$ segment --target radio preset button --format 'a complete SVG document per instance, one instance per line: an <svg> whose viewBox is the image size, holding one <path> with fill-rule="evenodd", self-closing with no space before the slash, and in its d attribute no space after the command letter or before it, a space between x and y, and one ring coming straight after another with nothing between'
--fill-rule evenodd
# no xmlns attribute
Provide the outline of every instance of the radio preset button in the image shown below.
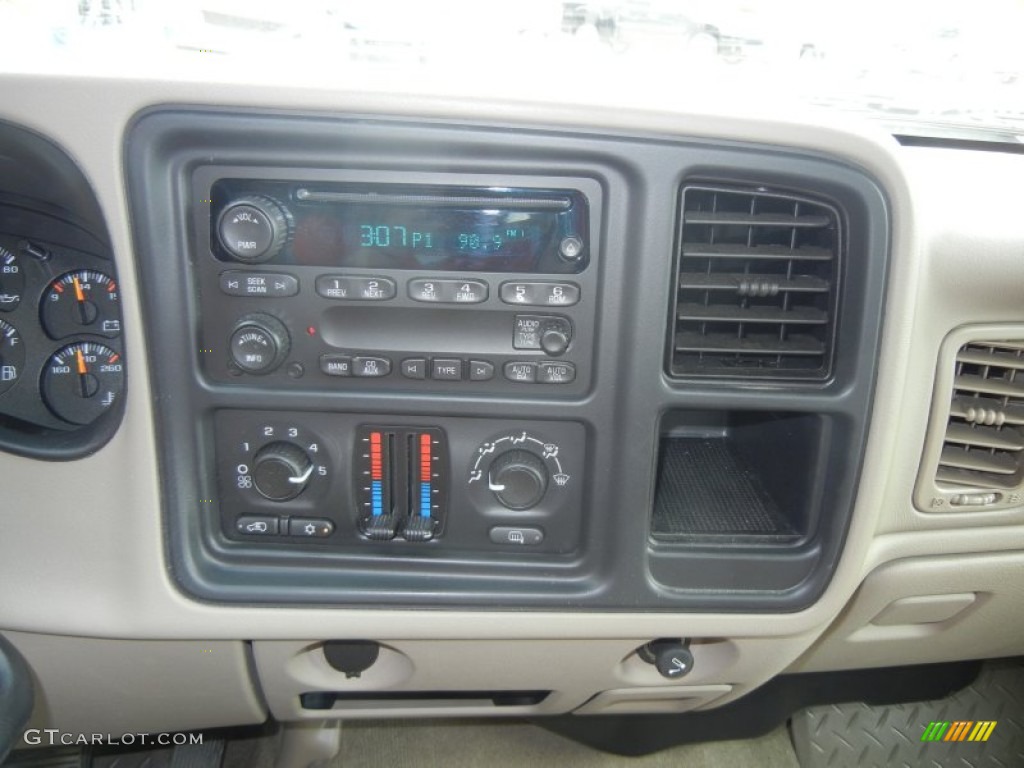
<svg viewBox="0 0 1024 768"><path fill-rule="evenodd" d="M353 362L350 356L338 354L325 354L320 356L320 368L323 373L331 376L348 377L353 376Z"/></svg>
<svg viewBox="0 0 1024 768"><path fill-rule="evenodd" d="M449 281L430 279L415 279L408 282L408 296L415 301L431 303L446 303L454 301L454 292L450 290L453 284Z"/></svg>
<svg viewBox="0 0 1024 768"><path fill-rule="evenodd" d="M579 302L580 296L580 290L577 285L570 283L506 282L500 286L500 297L503 303L517 305L540 306L571 306Z"/></svg>
<svg viewBox="0 0 1024 768"><path fill-rule="evenodd" d="M538 364L537 379L538 383L547 384L566 384L575 381L576 371L575 367L572 363L550 362L543 362Z"/></svg>
<svg viewBox="0 0 1024 768"><path fill-rule="evenodd" d="M286 274L237 271L227 271L220 274L220 287L222 292L231 296L258 297L287 297L296 295L299 291L299 282L294 276Z"/></svg>
<svg viewBox="0 0 1024 768"><path fill-rule="evenodd" d="M529 362L507 362L504 367L504 375L509 381L525 383L535 383L537 379L537 368L536 364Z"/></svg>
<svg viewBox="0 0 1024 768"><path fill-rule="evenodd" d="M483 303L488 297L488 287L486 283L478 280L466 280L462 281L453 281L454 291L453 303L468 304Z"/></svg>
<svg viewBox="0 0 1024 768"><path fill-rule="evenodd" d="M391 363L390 359L383 357L368 357L355 357L353 361L353 374L357 377L365 377L374 378L387 376L391 370Z"/></svg>
<svg viewBox="0 0 1024 768"><path fill-rule="evenodd" d="M494 377L495 369L494 364L488 361L471 360L469 364L469 379L472 381L488 381Z"/></svg>
<svg viewBox="0 0 1024 768"><path fill-rule="evenodd" d="M414 379L426 379L426 360L422 358L410 358L402 361L401 366L402 375L407 378Z"/></svg>
<svg viewBox="0 0 1024 768"><path fill-rule="evenodd" d="M436 380L458 381L462 379L462 361L458 359L436 358L432 360L432 378Z"/></svg>
<svg viewBox="0 0 1024 768"><path fill-rule="evenodd" d="M321 275L316 280L316 293L325 298L340 300L365 301L384 301L392 299L396 296L397 290L395 282L389 278L381 277L359 277L328 275Z"/></svg>

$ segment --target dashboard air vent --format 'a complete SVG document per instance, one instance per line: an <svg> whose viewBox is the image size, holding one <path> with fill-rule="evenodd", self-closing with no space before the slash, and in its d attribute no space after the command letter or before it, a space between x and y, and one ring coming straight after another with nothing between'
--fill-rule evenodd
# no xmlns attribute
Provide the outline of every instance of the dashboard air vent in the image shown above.
<svg viewBox="0 0 1024 768"><path fill-rule="evenodd" d="M950 412L936 474L937 484L999 490L1017 489L1023 481L1024 421L1024 341L987 341L964 344L957 353Z"/></svg>
<svg viewBox="0 0 1024 768"><path fill-rule="evenodd" d="M776 379L825 379L830 375L835 332L841 236L839 212L830 205L785 193L772 192L764 189L687 185L682 191L677 290L669 370L674 377L703 376Z"/></svg>

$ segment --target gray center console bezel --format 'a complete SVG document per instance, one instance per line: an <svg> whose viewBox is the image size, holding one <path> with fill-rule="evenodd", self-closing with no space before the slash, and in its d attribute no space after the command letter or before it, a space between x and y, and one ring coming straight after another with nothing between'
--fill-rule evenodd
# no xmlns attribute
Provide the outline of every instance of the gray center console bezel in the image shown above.
<svg viewBox="0 0 1024 768"><path fill-rule="evenodd" d="M813 603L831 579L848 527L864 449L876 368L888 257L889 216L884 194L870 176L835 159L781 148L706 141L597 134L552 129L398 121L365 116L259 114L190 107L161 107L141 113L127 131L126 168L156 407L168 559L175 581L191 597L222 602L388 605L422 608L459 607L624 610L794 611ZM203 374L197 263L205 254L195 235L193 172L213 161L217 166L379 172L440 180L479 176L524 186L523 179L589 179L601 189L601 215L590 214L598 238L585 278L592 281L592 322L575 332L589 342L587 385L556 396L545 388L504 392L387 390L368 385L330 391L261 386L257 380L223 384ZM292 549L275 556L226 540L218 521L214 416L221 409L350 415L458 430L459 418L492 420L498 433L521 422L579 425L583 480L576 547L556 554L495 555L491 550L445 553L443 547L395 554ZM844 213L846 254L833 378L819 383L768 384L670 380L664 372L665 339L673 289L678 190L686 180L765 185L828 200ZM820 473L821 494L799 539L774 547L725 542L694 546L654 541L650 535L660 423L675 410L754 411L816 414L834 427L810 471Z"/></svg>

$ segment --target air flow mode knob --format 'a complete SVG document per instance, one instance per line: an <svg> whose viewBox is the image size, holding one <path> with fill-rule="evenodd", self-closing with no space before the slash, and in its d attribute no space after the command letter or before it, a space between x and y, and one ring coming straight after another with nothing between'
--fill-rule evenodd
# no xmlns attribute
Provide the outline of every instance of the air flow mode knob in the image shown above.
<svg viewBox="0 0 1024 768"><path fill-rule="evenodd" d="M312 476L314 465L307 453L297 445L283 441L271 442L259 450L253 460L252 476L254 484L259 493L271 501L282 502L297 497L307 486Z"/></svg>
<svg viewBox="0 0 1024 768"><path fill-rule="evenodd" d="M488 475L489 488L503 506L512 510L525 510L537 506L547 489L549 475L543 460L528 450L513 450L498 456L491 464Z"/></svg>
<svg viewBox="0 0 1024 768"><path fill-rule="evenodd" d="M268 261L281 252L289 236L291 218L287 210L279 203L271 198L259 194L239 198L228 203L217 220L217 236L221 245L235 260L246 263L258 263Z"/></svg>

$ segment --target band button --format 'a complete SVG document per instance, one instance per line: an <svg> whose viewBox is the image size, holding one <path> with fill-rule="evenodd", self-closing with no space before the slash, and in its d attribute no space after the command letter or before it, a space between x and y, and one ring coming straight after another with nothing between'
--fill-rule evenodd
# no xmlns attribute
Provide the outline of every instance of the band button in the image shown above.
<svg viewBox="0 0 1024 768"><path fill-rule="evenodd" d="M334 354L325 354L320 356L320 369L323 373L331 376L348 377L353 375L352 358L346 355Z"/></svg>

